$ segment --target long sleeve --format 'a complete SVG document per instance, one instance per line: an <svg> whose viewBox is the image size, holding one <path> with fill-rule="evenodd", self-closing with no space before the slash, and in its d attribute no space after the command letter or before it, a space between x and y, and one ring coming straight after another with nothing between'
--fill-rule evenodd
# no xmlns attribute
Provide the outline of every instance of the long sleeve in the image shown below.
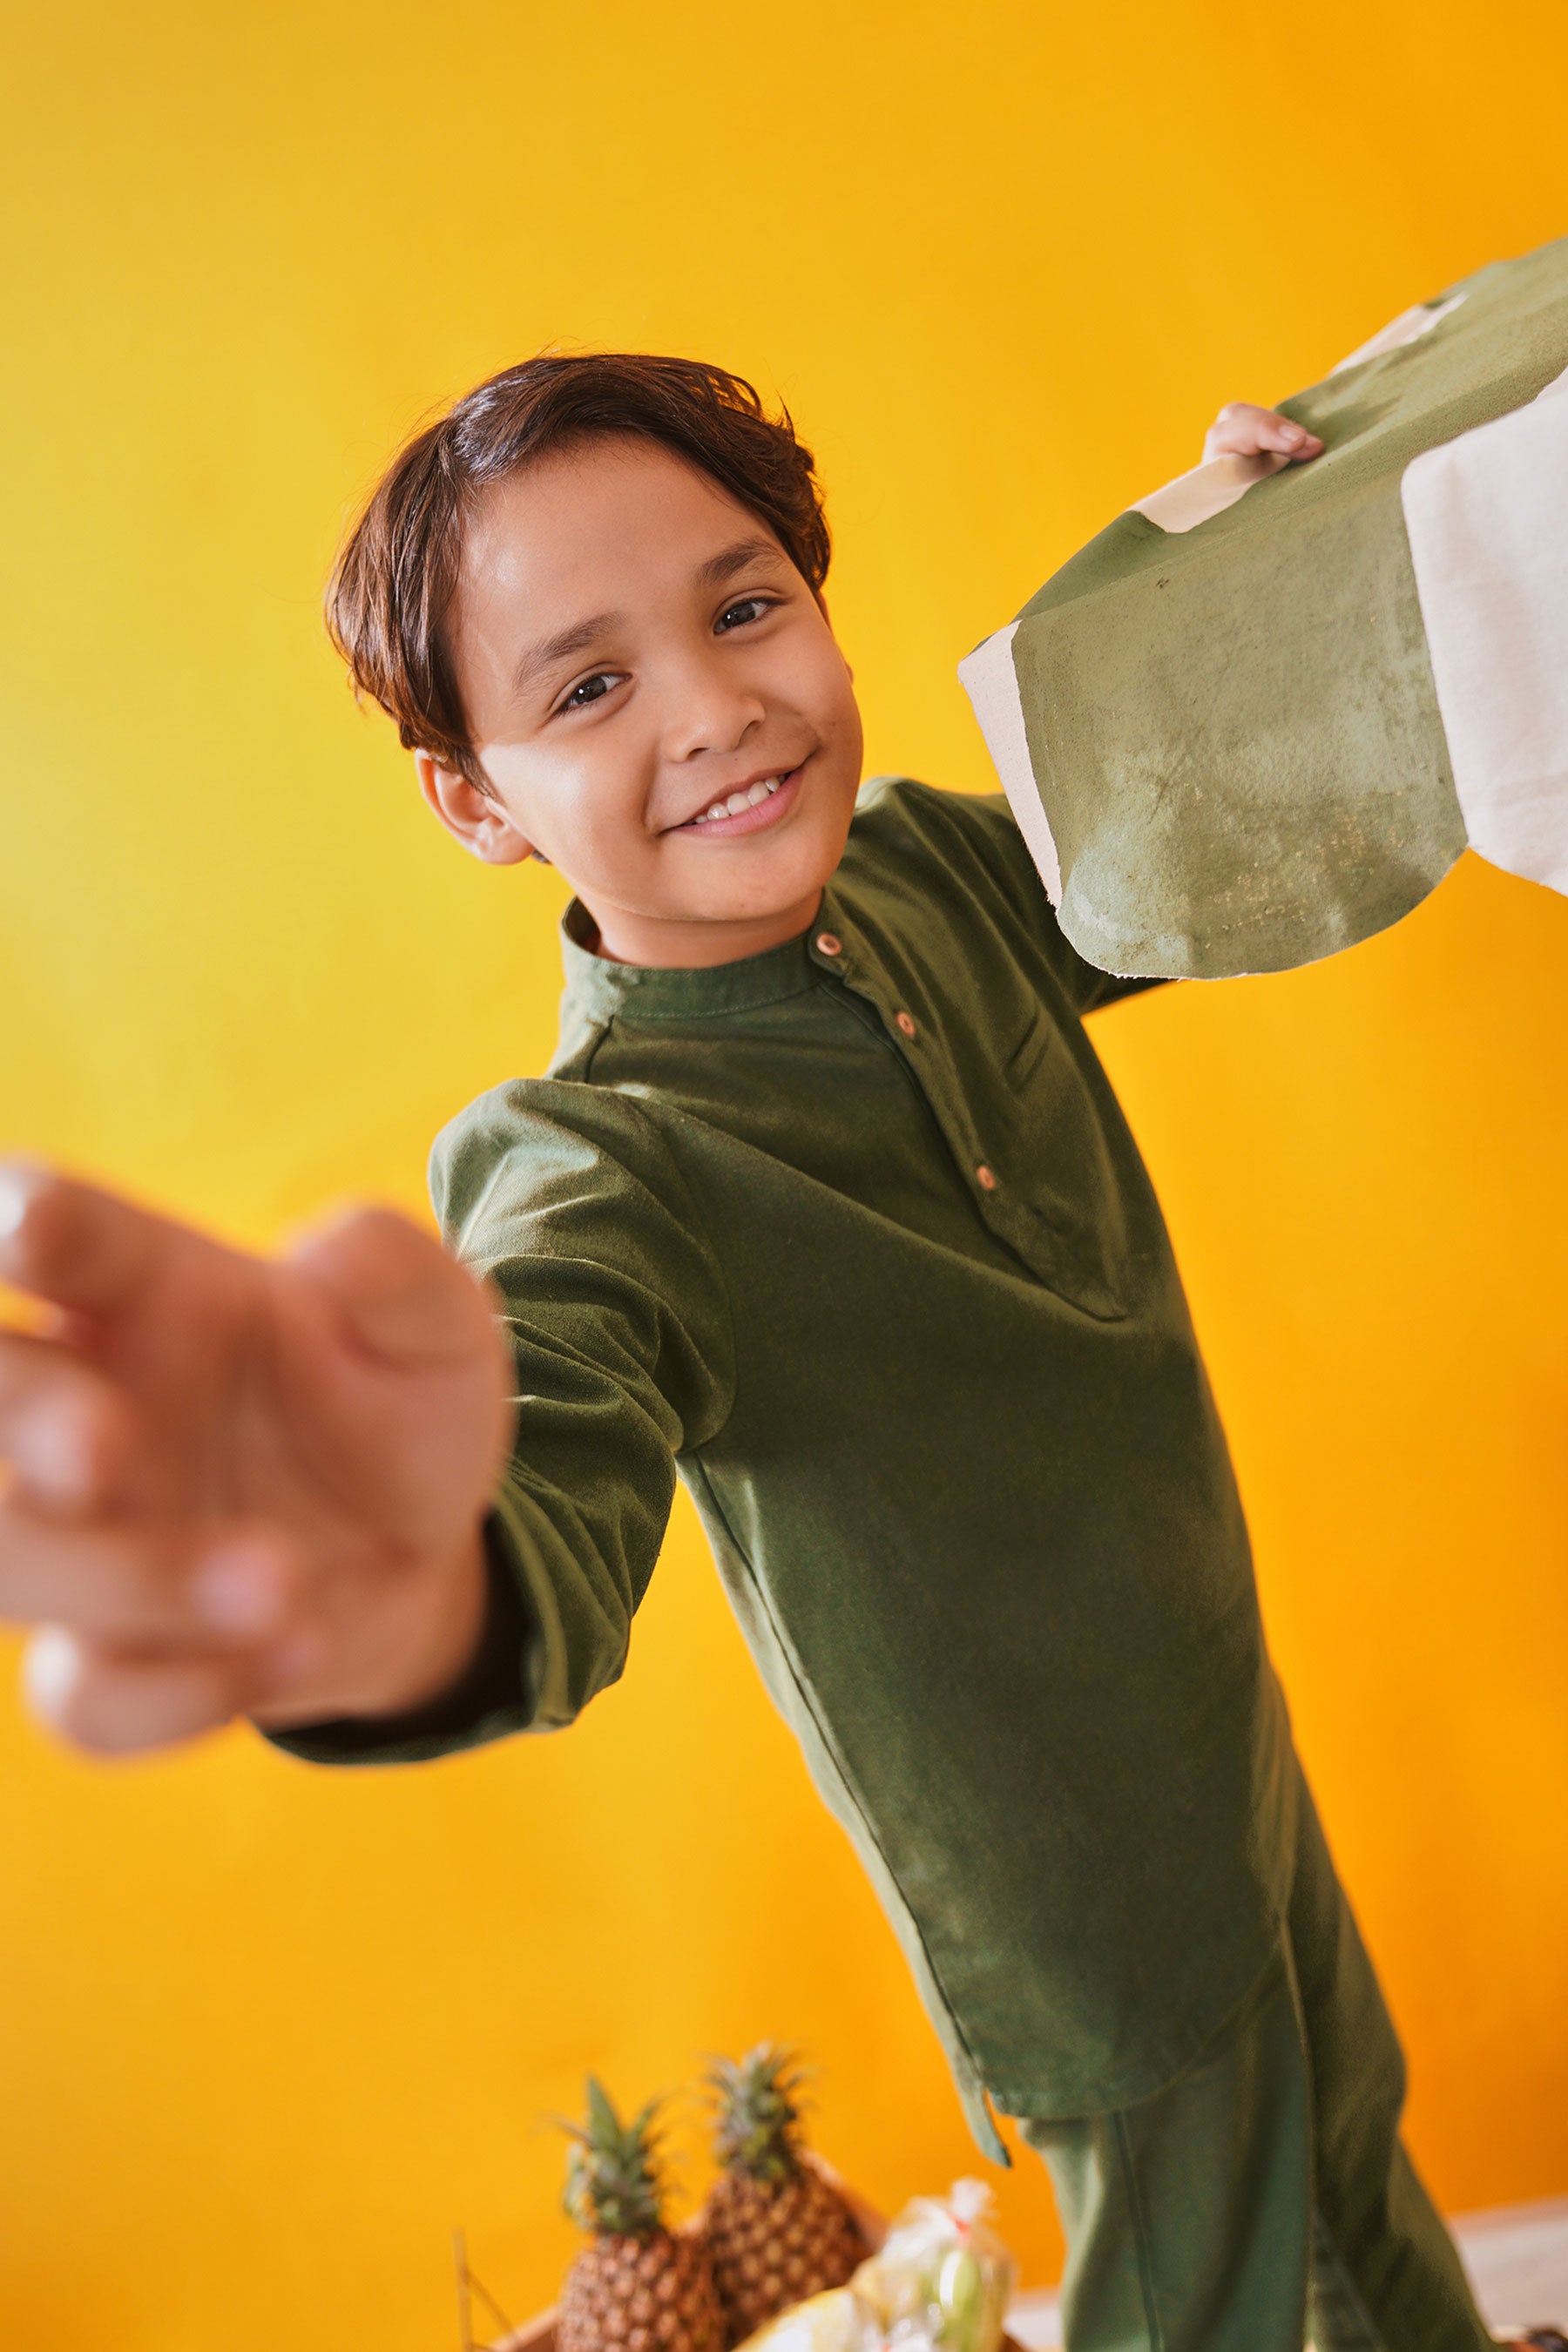
<svg viewBox="0 0 1568 2352"><path fill-rule="evenodd" d="M1027 850L1008 802L1002 793L964 797L967 810L983 814L982 823L992 847L998 871L1016 900L1025 906L1079 1014L1094 1013L1130 996L1171 984L1167 979L1121 976L1104 971L1088 961L1067 939Z"/></svg>
<svg viewBox="0 0 1568 2352"><path fill-rule="evenodd" d="M416 1717L319 1724L272 1736L279 1746L315 1762L418 1761L513 1731L562 1727L623 1671L633 1617L650 1580L672 1503L677 1454L700 1445L722 1426L733 1390L733 1350L724 1289L679 1170L654 1121L629 1097L583 1084L523 1081L479 1098L437 1139L430 1171L435 1206L453 1251L494 1286L515 1365L516 1440L486 1528L491 1585L488 1631L479 1656L456 1691Z"/></svg>

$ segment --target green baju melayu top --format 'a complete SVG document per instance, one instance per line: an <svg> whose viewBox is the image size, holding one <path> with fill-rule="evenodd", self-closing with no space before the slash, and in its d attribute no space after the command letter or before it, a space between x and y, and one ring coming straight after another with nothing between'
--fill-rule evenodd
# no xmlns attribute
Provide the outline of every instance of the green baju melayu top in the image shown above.
<svg viewBox="0 0 1568 2352"><path fill-rule="evenodd" d="M1154 1191L1079 1017L1123 992L1066 944L1005 804L884 779L863 791L844 858L808 935L744 961L698 971L627 967L595 958L580 908L568 914L563 1038L548 1074L483 1095L437 1141L433 1192L450 1242L503 1296L517 1362L518 1436L492 1518L492 1554L523 1606L472 1719L426 1732L327 1725L282 1741L309 1757L384 1760L567 1722L624 1668L633 1615L654 1568L678 1474L689 1487L756 1661L900 1932L984 2146L1000 2154L981 2091L1011 2114L1068 2116L1139 2100L1179 2072L1268 1961L1289 1879L1294 1829L1289 1730L1264 1651L1247 1537L1228 1458Z"/></svg>

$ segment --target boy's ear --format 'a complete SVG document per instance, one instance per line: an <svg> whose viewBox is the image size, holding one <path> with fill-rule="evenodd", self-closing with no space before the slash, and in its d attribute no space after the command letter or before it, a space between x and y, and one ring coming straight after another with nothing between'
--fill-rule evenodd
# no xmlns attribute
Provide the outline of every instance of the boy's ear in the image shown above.
<svg viewBox="0 0 1568 2352"><path fill-rule="evenodd" d="M446 769L423 751L415 753L420 790L427 804L446 828L472 854L488 864L505 865L521 862L535 855L531 843L521 833L502 805L455 772Z"/></svg>

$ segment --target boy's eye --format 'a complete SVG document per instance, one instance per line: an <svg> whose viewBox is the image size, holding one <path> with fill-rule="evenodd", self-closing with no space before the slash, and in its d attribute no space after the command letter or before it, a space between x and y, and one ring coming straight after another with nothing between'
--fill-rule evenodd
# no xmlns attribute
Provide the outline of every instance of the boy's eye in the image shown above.
<svg viewBox="0 0 1568 2352"><path fill-rule="evenodd" d="M754 621L774 606L774 600L760 593L739 600L721 614L716 625L719 630L725 630Z"/></svg>
<svg viewBox="0 0 1568 2352"><path fill-rule="evenodd" d="M619 681L619 673L597 673L581 681L571 689L558 707L562 711L584 708L604 698Z"/></svg>

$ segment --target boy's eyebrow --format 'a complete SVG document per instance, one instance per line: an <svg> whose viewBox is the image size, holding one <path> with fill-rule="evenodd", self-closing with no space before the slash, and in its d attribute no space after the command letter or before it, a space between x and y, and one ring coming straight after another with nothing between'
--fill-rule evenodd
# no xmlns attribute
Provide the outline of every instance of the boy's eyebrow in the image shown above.
<svg viewBox="0 0 1568 2352"><path fill-rule="evenodd" d="M712 586L721 584L758 560L781 557L781 550L767 539L752 538L736 543L708 559L699 569L695 576L699 584Z"/></svg>
<svg viewBox="0 0 1568 2352"><path fill-rule="evenodd" d="M539 674L561 661L584 651L619 625L625 616L615 613L605 613L584 619L525 651L519 660L514 675L514 690L521 690Z"/></svg>

